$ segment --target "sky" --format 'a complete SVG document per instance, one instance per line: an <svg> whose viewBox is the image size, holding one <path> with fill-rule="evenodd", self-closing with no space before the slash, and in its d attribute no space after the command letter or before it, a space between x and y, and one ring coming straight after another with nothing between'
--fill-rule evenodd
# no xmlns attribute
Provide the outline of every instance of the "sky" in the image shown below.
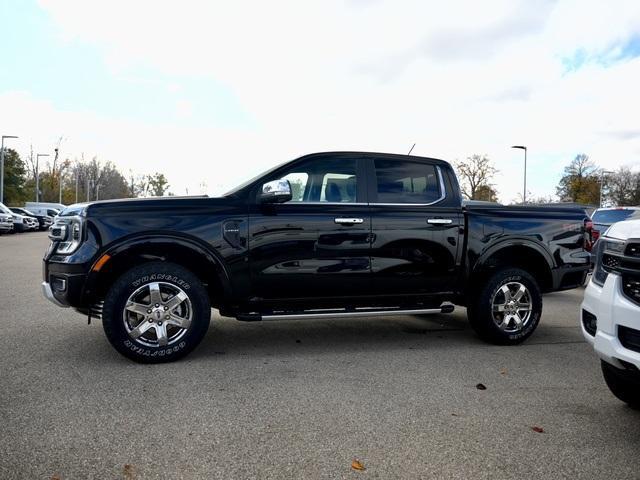
<svg viewBox="0 0 640 480"><path fill-rule="evenodd" d="M533 197L553 195L564 166L580 152L608 170L625 165L640 170L640 1L544 0L425 1L348 0L227 2L186 0L180 2L60 0L0 0L0 135L19 135L6 143L25 157L32 145L35 152L50 154L61 136L61 158L92 158L114 162L124 174L165 173L174 194L220 194L273 165L316 151L349 150L407 153L415 142L413 154L456 161L474 154L488 154L499 172L493 180L501 201L511 202L522 192L523 154L510 145L528 146L528 190Z"/></svg>

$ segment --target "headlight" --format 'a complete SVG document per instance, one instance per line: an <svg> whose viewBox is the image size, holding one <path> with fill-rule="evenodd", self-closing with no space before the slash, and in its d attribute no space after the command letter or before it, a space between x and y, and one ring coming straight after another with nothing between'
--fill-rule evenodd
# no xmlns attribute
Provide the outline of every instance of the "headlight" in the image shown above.
<svg viewBox="0 0 640 480"><path fill-rule="evenodd" d="M594 264L594 268L592 276L592 281L599 286L603 286L606 280L608 273L604 270L602 265L603 249L605 241L601 239L597 241L591 254L595 257Z"/></svg>
<svg viewBox="0 0 640 480"><path fill-rule="evenodd" d="M83 224L82 217L64 217L57 219L55 223L50 227L49 234L49 238L56 244L55 253L66 255L74 252L81 245L83 234Z"/></svg>
<svg viewBox="0 0 640 480"><path fill-rule="evenodd" d="M614 254L618 254L622 255L624 252L625 243L626 242L608 239L604 241L604 247L603 247L606 252L609 252Z"/></svg>

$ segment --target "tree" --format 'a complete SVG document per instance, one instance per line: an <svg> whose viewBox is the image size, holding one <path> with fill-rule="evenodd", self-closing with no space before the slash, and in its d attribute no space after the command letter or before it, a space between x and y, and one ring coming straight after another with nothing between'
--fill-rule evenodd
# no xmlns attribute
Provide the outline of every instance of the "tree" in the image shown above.
<svg viewBox="0 0 640 480"><path fill-rule="evenodd" d="M144 176L138 180L137 196L163 196L167 193L169 186L168 181L163 173L156 172L156 173Z"/></svg>
<svg viewBox="0 0 640 480"><path fill-rule="evenodd" d="M463 161L456 161L455 165L461 185L462 194L468 199L476 200L480 200L485 198L478 198L478 188L485 187L480 190L480 194L486 197L489 192L488 188L492 191L495 197L495 193L490 182L493 177L498 171L491 163L490 159L485 155L474 154Z"/></svg>
<svg viewBox="0 0 640 480"><path fill-rule="evenodd" d="M27 180L26 171L26 166L16 151L12 149L6 149L4 157L4 203L8 205L22 205L27 199L27 192L25 186Z"/></svg>
<svg viewBox="0 0 640 480"><path fill-rule="evenodd" d="M477 187L474 200L479 200L493 202L498 202L497 194L496 190L492 186L488 185L481 185Z"/></svg>
<svg viewBox="0 0 640 480"><path fill-rule="evenodd" d="M589 158L586 154L578 154L564 170L564 173L557 188L557 194L562 201L569 201L587 205L598 205L600 198L600 181L598 168Z"/></svg>
<svg viewBox="0 0 640 480"><path fill-rule="evenodd" d="M633 172L627 167L622 167L617 171L602 178L604 182L607 190L606 197L608 204L619 206L631 206L640 205L640 172Z"/></svg>

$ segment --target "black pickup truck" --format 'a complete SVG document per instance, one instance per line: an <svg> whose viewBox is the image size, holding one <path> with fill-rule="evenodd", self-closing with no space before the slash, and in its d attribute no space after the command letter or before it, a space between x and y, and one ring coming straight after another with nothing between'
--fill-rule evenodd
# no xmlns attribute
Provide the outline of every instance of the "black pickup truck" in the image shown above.
<svg viewBox="0 0 640 480"><path fill-rule="evenodd" d="M356 152L310 154L275 168L218 198L199 197L120 200L73 205L64 210L50 230L51 243L44 258L44 295L59 306L70 306L92 318L101 318L108 339L121 354L139 362L161 362L181 358L198 345L209 327L211 307L219 308L221 314L245 321L439 313L453 312L454 304L465 306L472 326L484 340L501 344L517 344L532 335L542 314L542 293L581 286L589 267L589 253L585 251L587 215L583 209L558 207L507 207L496 204L463 203L454 170L444 161L413 156Z"/></svg>

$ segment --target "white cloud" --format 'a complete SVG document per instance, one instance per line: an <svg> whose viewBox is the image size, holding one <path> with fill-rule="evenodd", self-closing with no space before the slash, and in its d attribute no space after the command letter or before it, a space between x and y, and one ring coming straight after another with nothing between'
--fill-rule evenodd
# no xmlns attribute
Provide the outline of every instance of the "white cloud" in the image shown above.
<svg viewBox="0 0 640 480"><path fill-rule="evenodd" d="M169 88L180 93L179 77L205 77L230 87L257 125L251 128L188 127L182 120L193 113L192 100L182 99L176 104L176 117L149 122L109 116L101 112L61 111L55 98L37 99L27 93L7 92L0 96L0 110L16 112L10 126L0 117L1 131L17 129L36 143L49 146L60 131L69 137L64 149L73 156L83 152L116 161L123 169L166 172L177 193L196 192L204 178L211 192L219 192L273 164L311 151L346 149L404 152L416 141L415 154L454 160L475 153L488 153L501 171L496 180L503 202L517 197L522 175L521 154L508 146L523 143L530 147L530 190L536 195L550 195L564 164L582 150L608 169L623 164L640 165L640 137L636 135L639 106L640 58L608 66L590 63L571 73L565 72L562 61L581 49L596 56L640 33L640 4L636 1L605 2L576 0L540 3L504 1L402 2L381 1L267 2L230 2L184 1L179 3L116 0L103 2L41 0L41 5L52 17L64 38L96 45L108 61L114 76L126 76L131 68L141 66L178 79Z"/></svg>

